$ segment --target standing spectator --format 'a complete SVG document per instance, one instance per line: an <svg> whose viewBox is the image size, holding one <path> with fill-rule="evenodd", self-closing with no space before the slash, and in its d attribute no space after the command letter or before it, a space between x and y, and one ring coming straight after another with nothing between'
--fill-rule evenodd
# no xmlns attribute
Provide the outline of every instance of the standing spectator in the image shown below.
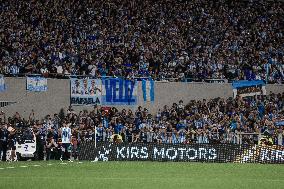
<svg viewBox="0 0 284 189"><path fill-rule="evenodd" d="M2 124L4 125L1 125L0 130L0 161L6 161L6 156L8 141L8 137L9 133L7 129L7 125L6 124Z"/></svg>

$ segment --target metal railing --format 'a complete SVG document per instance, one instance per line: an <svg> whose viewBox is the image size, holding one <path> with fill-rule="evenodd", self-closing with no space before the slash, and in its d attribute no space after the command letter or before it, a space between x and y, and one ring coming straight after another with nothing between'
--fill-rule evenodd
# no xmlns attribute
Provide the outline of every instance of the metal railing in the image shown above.
<svg viewBox="0 0 284 189"><path fill-rule="evenodd" d="M5 73L1 75L3 75L6 77L14 77L18 78L27 77L31 77L40 76L52 79L55 78L60 79L81 78L91 78L95 79L110 78L123 78L140 80L145 79L151 78L152 77L133 77L129 78L120 76L100 76L86 75L78 75L66 74L50 73L46 76L43 74L31 74L27 73L11 74L5 74ZM231 82L230 80L218 78L211 79L191 78L152 78L155 80L158 82L176 82L174 81L183 82L187 82L214 83L226 83Z"/></svg>
<svg viewBox="0 0 284 189"><path fill-rule="evenodd" d="M264 136L263 133L232 133L234 132L229 133L221 134L217 132L212 132L206 135L194 133L183 133L181 137L180 134L181 133L165 132L160 136L161 133L151 132L144 132L145 136L146 134L145 139L139 134L124 135L124 142L130 141L133 142L143 142L143 139L147 142L153 142L155 141L159 143L183 143L187 142L198 143L221 143L240 144L238 145L245 144L253 144L251 143L257 144L260 140ZM111 134L104 132L98 133L97 131L96 137L87 140L93 140L97 139L97 141L101 141L105 142L111 140ZM282 134L278 134L278 145L283 145L283 140L284 138ZM172 136L175 135L175 137Z"/></svg>

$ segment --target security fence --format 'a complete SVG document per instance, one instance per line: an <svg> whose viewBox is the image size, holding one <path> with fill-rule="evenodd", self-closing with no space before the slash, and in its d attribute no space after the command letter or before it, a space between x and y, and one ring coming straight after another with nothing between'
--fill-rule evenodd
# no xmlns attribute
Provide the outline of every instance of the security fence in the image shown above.
<svg viewBox="0 0 284 189"><path fill-rule="evenodd" d="M199 134L195 132L184 132L186 131L178 132L158 132L146 131L148 132L132 133L125 132L120 134L123 142L128 143L136 142L159 143L175 144L186 143L195 143L199 144L214 143L240 144L259 144L260 139L264 137L264 133L249 133L241 132L237 133L233 132L227 132L223 133L217 132L210 132L206 134L203 133ZM112 141L113 132L102 129L101 131L96 132L96 137L93 131L89 132L85 132L85 140L88 141L108 142ZM283 145L284 143L283 138L284 140L283 134L279 134L276 136L274 136L274 144Z"/></svg>

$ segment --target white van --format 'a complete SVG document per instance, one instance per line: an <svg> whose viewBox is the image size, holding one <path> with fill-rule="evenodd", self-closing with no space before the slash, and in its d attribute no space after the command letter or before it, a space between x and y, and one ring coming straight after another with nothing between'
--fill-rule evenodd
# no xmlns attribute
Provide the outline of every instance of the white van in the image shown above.
<svg viewBox="0 0 284 189"><path fill-rule="evenodd" d="M15 143L16 149L17 159L19 160L36 159L36 138L33 132L32 131L28 137L23 136L21 139L22 140L16 140L16 145Z"/></svg>

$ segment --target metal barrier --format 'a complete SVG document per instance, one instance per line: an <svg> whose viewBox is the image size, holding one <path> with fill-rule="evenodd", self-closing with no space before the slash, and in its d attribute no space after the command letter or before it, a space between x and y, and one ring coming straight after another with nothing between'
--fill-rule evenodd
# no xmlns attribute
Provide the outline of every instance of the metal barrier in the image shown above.
<svg viewBox="0 0 284 189"><path fill-rule="evenodd" d="M21 74L2 74L6 77L31 77L40 76L50 78L70 79L71 78L91 78L95 79L110 78L123 78L125 77L115 76L103 76L83 75L78 75L66 74L50 73L46 76L42 74L25 74L19 73ZM218 78L210 79L190 78L152 78L154 79L158 82L178 82L176 81L185 82L196 82L205 83L226 83L231 82L226 79L222 79ZM131 80L132 79L139 80L151 78L152 77L134 77L132 78L126 78Z"/></svg>
<svg viewBox="0 0 284 189"><path fill-rule="evenodd" d="M120 133L123 137L125 143L126 141L133 142L143 142L143 140L150 143L154 142L161 143L170 143L174 144L183 143L194 143L198 144L211 143L217 143L238 144L240 145L245 144L257 144L264 135L263 133L236 133L232 132L221 134L218 132L211 132L207 135L200 134L194 133L189 133L183 132L182 134L178 133L174 134L173 132L165 132L161 133L151 132L143 132L141 133L133 134L129 135ZM111 137L113 133L109 133L104 131L96 133L96 137L98 142L104 142L111 141ZM283 138L282 134L278 134L278 141L277 145L283 145ZM90 140L95 140L95 137L87 139Z"/></svg>

